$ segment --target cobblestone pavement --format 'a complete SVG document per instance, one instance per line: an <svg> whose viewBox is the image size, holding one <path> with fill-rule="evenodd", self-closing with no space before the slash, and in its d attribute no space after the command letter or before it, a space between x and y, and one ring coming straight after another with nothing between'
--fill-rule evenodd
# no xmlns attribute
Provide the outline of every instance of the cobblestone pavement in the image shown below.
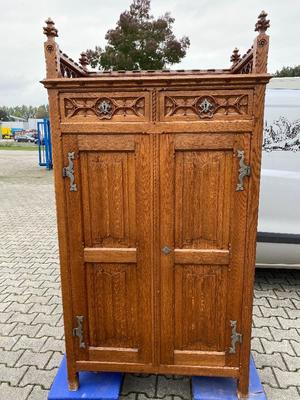
<svg viewBox="0 0 300 400"><path fill-rule="evenodd" d="M37 154L34 152L5 150L0 152L0 327L0 400L42 400L47 398L47 394L64 351L62 311L61 305L53 183L53 173L37 167ZM256 280L252 350L266 392L269 400L293 400L300 399L300 271L258 270ZM191 398L191 385L189 377L180 377L128 374L124 379L121 398L131 400L142 400L151 398L187 400Z"/></svg>

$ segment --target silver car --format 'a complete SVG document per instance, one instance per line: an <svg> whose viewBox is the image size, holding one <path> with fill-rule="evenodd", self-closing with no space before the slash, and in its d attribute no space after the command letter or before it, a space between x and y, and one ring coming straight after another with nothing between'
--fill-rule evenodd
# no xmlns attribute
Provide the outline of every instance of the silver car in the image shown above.
<svg viewBox="0 0 300 400"><path fill-rule="evenodd" d="M262 168L257 249L257 267L300 268L300 77L298 78L273 78L268 85L266 93L265 123L262 162Z"/></svg>

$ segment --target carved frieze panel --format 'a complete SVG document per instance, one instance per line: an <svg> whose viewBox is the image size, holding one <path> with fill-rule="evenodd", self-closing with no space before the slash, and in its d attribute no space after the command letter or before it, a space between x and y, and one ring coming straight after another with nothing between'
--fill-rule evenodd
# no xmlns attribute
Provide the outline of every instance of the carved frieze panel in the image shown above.
<svg viewBox="0 0 300 400"><path fill-rule="evenodd" d="M206 93L204 91L198 92L164 92L161 96L160 102L161 118L163 120L199 120L222 119L243 119L251 117L252 109L252 91L226 91L214 92L210 91Z"/></svg>
<svg viewBox="0 0 300 400"><path fill-rule="evenodd" d="M61 99L61 112L64 120L76 120L85 121L89 120L94 121L112 121L116 122L121 121L127 122L136 121L143 121L149 119L149 102L147 96L143 93L125 93L120 92L116 93L110 93L80 94L64 94Z"/></svg>

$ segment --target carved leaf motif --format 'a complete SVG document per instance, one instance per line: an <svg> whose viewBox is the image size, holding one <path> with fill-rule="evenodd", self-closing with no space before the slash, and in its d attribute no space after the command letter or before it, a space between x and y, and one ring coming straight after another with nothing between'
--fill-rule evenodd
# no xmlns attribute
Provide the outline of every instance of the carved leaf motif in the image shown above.
<svg viewBox="0 0 300 400"><path fill-rule="evenodd" d="M171 117L177 115L187 116L192 114L197 115L202 119L211 118L217 113L225 115L234 114L247 114L248 110L248 95L243 94L241 95L221 95L209 96L211 95L197 97L187 96L173 96L175 97L167 96L165 98L165 117Z"/></svg>
<svg viewBox="0 0 300 400"><path fill-rule="evenodd" d="M75 116L83 116L96 115L100 119L110 120L116 115L129 116L144 117L145 113L145 96L135 97L112 98L103 96L104 97L92 98L65 98L64 102L65 114L66 118L71 118Z"/></svg>

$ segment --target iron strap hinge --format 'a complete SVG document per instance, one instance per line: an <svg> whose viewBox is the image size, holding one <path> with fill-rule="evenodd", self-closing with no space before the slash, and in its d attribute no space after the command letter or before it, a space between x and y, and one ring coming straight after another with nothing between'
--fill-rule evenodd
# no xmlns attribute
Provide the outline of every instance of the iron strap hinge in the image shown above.
<svg viewBox="0 0 300 400"><path fill-rule="evenodd" d="M237 156L239 159L239 171L238 182L236 187L236 191L243 191L244 189L244 177L248 176L249 177L251 173L251 167L245 164L245 154L244 150L237 150Z"/></svg>
<svg viewBox="0 0 300 400"><path fill-rule="evenodd" d="M69 152L67 156L68 158L68 166L64 167L63 168L63 174L62 174L64 178L67 177L70 179L70 192L77 191L77 187L75 182L74 171L74 165L73 161L75 158L75 153L73 152Z"/></svg>
<svg viewBox="0 0 300 400"><path fill-rule="evenodd" d="M238 343L242 343L242 338L243 338L242 334L237 332L237 321L235 320L230 320L231 330L231 345L229 348L229 354L235 354L236 352L236 344Z"/></svg>
<svg viewBox="0 0 300 400"><path fill-rule="evenodd" d="M79 339L79 347L81 348L85 348L86 346L84 340L83 330L83 326L84 316L76 316L77 323L77 327L73 328L73 332L72 332L74 337L78 337Z"/></svg>

